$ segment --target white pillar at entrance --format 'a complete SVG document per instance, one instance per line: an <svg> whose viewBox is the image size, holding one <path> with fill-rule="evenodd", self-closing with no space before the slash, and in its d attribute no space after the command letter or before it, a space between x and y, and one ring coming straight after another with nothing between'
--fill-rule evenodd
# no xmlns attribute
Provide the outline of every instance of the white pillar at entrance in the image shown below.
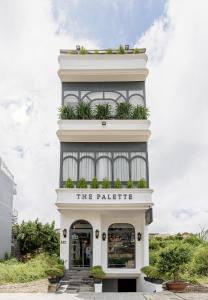
<svg viewBox="0 0 208 300"><path fill-rule="evenodd" d="M101 233L102 235L101 228L101 216L98 214L94 220L93 225L93 266L98 265L102 265L101 254L101 250L102 238ZM100 237L96 238L96 230L100 231L99 232L99 236Z"/></svg>

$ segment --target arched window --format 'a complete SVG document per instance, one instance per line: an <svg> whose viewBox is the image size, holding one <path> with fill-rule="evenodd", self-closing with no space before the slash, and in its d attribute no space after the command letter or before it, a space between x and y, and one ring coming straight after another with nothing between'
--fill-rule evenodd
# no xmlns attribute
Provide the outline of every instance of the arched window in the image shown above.
<svg viewBox="0 0 208 300"><path fill-rule="evenodd" d="M135 230L133 225L126 223L115 223L110 226L108 230L108 267L111 268L134 268L135 266Z"/></svg>
<svg viewBox="0 0 208 300"><path fill-rule="evenodd" d="M100 182L101 181L105 178L108 178L111 182L112 178L112 168L111 159L104 153L102 154L106 155L98 158L96 165L97 174L97 178ZM98 155L100 154L99 152Z"/></svg>
<svg viewBox="0 0 208 300"><path fill-rule="evenodd" d="M124 155L123 157L123 153L121 153L122 157L119 156L115 158L114 163L114 180L119 179L121 180L119 181L128 181L129 177L129 164L128 160Z"/></svg>
<svg viewBox="0 0 208 300"><path fill-rule="evenodd" d="M80 161L79 176L80 178L84 178L87 181L91 181L92 179L95 175L94 161L93 158L89 157L83 157Z"/></svg>
<svg viewBox="0 0 208 300"><path fill-rule="evenodd" d="M77 160L73 157L66 157L65 159L64 157L63 164L63 181L65 181L69 178L73 180L73 181L77 181Z"/></svg>

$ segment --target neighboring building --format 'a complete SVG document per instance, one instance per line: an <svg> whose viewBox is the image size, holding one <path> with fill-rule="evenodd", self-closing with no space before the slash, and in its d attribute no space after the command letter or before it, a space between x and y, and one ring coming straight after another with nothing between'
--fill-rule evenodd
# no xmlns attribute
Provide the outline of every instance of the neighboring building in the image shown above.
<svg viewBox="0 0 208 300"><path fill-rule="evenodd" d="M16 186L14 182L14 178L13 176L1 158L0 159L0 258L4 258L6 252L9 256L11 252L12 227L13 203L13 195L16 194Z"/></svg>
<svg viewBox="0 0 208 300"><path fill-rule="evenodd" d="M63 114L63 119L59 120L57 133L60 143L60 185L57 191L57 205L61 219L61 243L60 256L64 261L66 269L87 269L92 266L101 265L106 274L106 278L103 282L103 291L123 291L127 288L131 291L141 290L143 279L140 271L141 267L149 264L148 224L152 222L152 191L149 187L148 149L147 144L150 134L150 121L145 119L127 119L125 116L115 120L115 110L118 103L132 103L134 109L137 105L146 107L145 82L148 72L146 65L147 57L143 48L135 52L132 48L123 54L107 54L104 50L98 53L91 51L81 56L78 51L60 50L59 63L60 68L58 72L62 85L62 106L68 106L74 108L81 103L89 103L93 110L99 104L107 104L111 105L113 117L109 119L77 120L75 115L73 120L65 119L71 117ZM91 181L95 175L100 183L106 177L110 182L110 188L90 188ZM86 180L88 188L64 188L68 178L72 179L75 187L82 177ZM147 188L127 188L128 181L132 180L135 186L142 177L147 185ZM120 179L123 188L115 188L115 179Z"/></svg>

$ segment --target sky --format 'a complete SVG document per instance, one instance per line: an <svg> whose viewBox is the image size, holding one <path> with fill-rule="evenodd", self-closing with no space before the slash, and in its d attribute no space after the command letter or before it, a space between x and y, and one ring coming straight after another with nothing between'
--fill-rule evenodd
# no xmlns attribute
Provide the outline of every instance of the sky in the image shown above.
<svg viewBox="0 0 208 300"><path fill-rule="evenodd" d="M152 134L149 146L150 184L154 191L153 197L154 207L154 221L150 228L150 232L199 232L201 228L208 228L208 198L206 188L208 177L208 112L207 89L208 49L208 20L207 16L208 4L206 0L129 0L52 0L1 0L0 9L0 155L14 175L17 186L17 194L14 198L14 207L19 211L19 221L39 218L43 223L55 219L59 227L59 215L54 204L56 200L55 190L58 186L59 172L59 143L56 136L57 124L57 111L61 101L61 86L57 74L59 49L73 49L78 43L89 49L113 48L121 44L128 44L132 47L147 47L149 75L146 82L147 104L151 112Z"/></svg>

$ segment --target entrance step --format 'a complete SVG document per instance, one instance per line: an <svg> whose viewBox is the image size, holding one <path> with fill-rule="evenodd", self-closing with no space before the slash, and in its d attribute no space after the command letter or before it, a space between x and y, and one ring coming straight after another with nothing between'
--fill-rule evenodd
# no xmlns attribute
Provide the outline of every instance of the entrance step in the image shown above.
<svg viewBox="0 0 208 300"><path fill-rule="evenodd" d="M79 292L83 293L94 292L94 282L93 278L90 277L90 271L88 270L84 270L80 269L82 270L66 270L64 276L60 282L57 291L57 293L79 293Z"/></svg>

